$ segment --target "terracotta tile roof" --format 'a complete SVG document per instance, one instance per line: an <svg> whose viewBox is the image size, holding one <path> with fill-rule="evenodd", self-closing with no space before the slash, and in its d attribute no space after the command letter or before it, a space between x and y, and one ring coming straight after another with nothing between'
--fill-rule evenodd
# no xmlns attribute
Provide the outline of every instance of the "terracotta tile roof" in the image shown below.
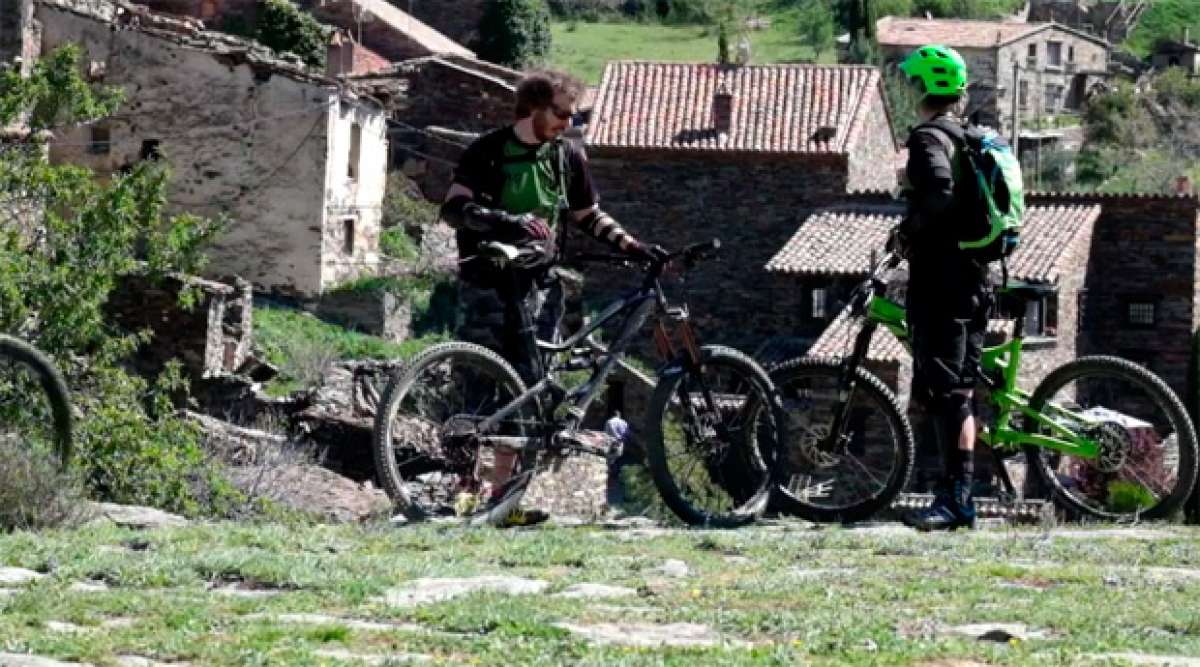
<svg viewBox="0 0 1200 667"><path fill-rule="evenodd" d="M863 320L859 318L851 318L848 307L839 313L808 350L807 356L830 358L842 358L848 355L852 350L853 341L861 330ZM868 351L867 360L879 362L899 362L908 360L910 356L904 345L886 327L879 327L873 335ZM990 338L987 344L992 344L991 339L1006 338L1012 331L1012 321L1004 319L993 319L988 321L987 332Z"/></svg>
<svg viewBox="0 0 1200 667"><path fill-rule="evenodd" d="M851 352L853 343L861 329L862 320L850 317L849 310L845 309L839 313L808 350L807 356L830 358L843 358ZM906 358L908 354L902 343L885 327L879 327L872 338L867 357L870 361L891 362L898 362Z"/></svg>
<svg viewBox="0 0 1200 667"><path fill-rule="evenodd" d="M861 275L868 271L872 251L881 252L890 229L902 220L902 210L897 207L859 207L818 211L808 218L792 238L765 266L768 271L800 275ZM1007 262L1011 279L1055 283L1065 267L1059 265L1063 254L1077 236L1092 225L1100 215L1100 204L1054 204L1032 206L1027 209L1019 246Z"/></svg>
<svg viewBox="0 0 1200 667"><path fill-rule="evenodd" d="M1016 40L1052 24L952 19L931 19L888 16L878 20L876 26L877 41L880 45L889 46L918 47L927 44L941 44L952 47L977 48L987 48L996 47Z"/></svg>
<svg viewBox="0 0 1200 667"><path fill-rule="evenodd" d="M599 90L587 139L589 146L704 151L748 151L779 154L846 153L853 147L865 121L870 95L882 95L879 72L875 67L852 65L805 65L797 64L730 66L702 63L667 63L621 61L608 63ZM729 132L717 132L713 116L713 95L722 87L732 94L732 114Z"/></svg>

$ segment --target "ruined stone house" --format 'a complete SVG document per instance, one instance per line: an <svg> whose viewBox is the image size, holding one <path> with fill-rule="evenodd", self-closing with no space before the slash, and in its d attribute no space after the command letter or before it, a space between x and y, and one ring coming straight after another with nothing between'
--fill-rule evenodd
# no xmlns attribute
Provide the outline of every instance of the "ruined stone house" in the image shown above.
<svg viewBox="0 0 1200 667"><path fill-rule="evenodd" d="M1170 40L1163 40L1157 43L1151 56L1152 66L1156 69L1165 69L1169 67L1182 67L1190 76L1200 76L1200 46L1192 42L1186 35L1182 41Z"/></svg>
<svg viewBox="0 0 1200 667"><path fill-rule="evenodd" d="M210 252L209 270L216 275L237 274L261 289L309 296L375 270L379 262L378 241L386 157L386 121L381 105L293 62L281 60L254 42L204 30L197 21L170 17L122 2L35 0L32 18L41 30L40 53L71 42L85 49L85 66L92 81L124 89L126 102L115 117L55 137L50 159L84 165L102 175L116 173L143 159L165 159L172 167L167 199L172 210L226 218L229 224Z"/></svg>
<svg viewBox="0 0 1200 667"><path fill-rule="evenodd" d="M877 38L885 62L894 63L903 59L916 47L928 44L943 44L957 50L967 62L970 75L968 111L980 123L999 129L1007 134L1013 127L1013 103L1016 96L1016 117L1024 123L1066 112L1078 111L1091 84L1108 77L1109 44L1099 37L1054 23L1029 23L948 19L901 18L888 16L877 21ZM1014 79L1014 64L1018 71Z"/></svg>
<svg viewBox="0 0 1200 667"><path fill-rule="evenodd" d="M895 187L895 171L891 167L897 149L879 71L867 66L791 65L735 66L633 62L613 62L606 69L585 138L600 203L637 237L675 247L719 237L724 245L720 261L698 268L686 285L707 340L751 347L783 329L774 317L770 293L755 288L769 277L762 269L810 211L844 200L852 191ZM609 292L630 287L633 276L607 274L589 281L589 292Z"/></svg>

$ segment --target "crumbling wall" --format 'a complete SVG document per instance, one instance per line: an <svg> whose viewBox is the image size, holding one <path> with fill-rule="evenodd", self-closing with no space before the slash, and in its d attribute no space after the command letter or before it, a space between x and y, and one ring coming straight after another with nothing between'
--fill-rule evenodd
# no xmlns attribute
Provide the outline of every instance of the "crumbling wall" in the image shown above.
<svg viewBox="0 0 1200 667"><path fill-rule="evenodd" d="M150 339L137 350L133 362L138 371L148 375L158 374L169 360L179 360L190 377L197 379L233 372L240 368L250 354L252 293L249 282L234 278L227 284L186 276L170 276L157 280L141 275L124 276L111 294L105 310L112 322L128 332L150 331ZM185 291L189 293L186 300L180 298Z"/></svg>

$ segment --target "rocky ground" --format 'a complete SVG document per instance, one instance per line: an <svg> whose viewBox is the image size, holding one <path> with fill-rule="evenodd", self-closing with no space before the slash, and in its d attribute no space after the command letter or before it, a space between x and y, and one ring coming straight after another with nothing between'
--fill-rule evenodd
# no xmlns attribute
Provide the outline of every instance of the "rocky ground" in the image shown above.
<svg viewBox="0 0 1200 667"><path fill-rule="evenodd" d="M1200 665L1200 529L1179 526L998 528L953 535L918 535L891 523L845 528L773 521L738 531L698 531L667 527L642 519L586 524L563 520L540 528L501 531L444 524L397 526L386 521L357 525L201 523L103 505L88 524L68 531L0 535L0 666L14 665L503 664L758 664L975 666L982 665Z"/></svg>

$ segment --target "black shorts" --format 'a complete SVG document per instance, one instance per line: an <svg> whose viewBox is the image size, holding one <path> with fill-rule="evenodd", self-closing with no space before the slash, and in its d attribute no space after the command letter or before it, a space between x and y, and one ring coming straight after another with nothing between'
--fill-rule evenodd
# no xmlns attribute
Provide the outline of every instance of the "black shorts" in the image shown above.
<svg viewBox="0 0 1200 667"><path fill-rule="evenodd" d="M990 290L982 285L960 298L946 298L945 294L919 295L915 300L910 290L907 320L910 327L914 361L913 386L913 398L924 399L947 394L957 389L972 389L976 384L992 299Z"/></svg>

